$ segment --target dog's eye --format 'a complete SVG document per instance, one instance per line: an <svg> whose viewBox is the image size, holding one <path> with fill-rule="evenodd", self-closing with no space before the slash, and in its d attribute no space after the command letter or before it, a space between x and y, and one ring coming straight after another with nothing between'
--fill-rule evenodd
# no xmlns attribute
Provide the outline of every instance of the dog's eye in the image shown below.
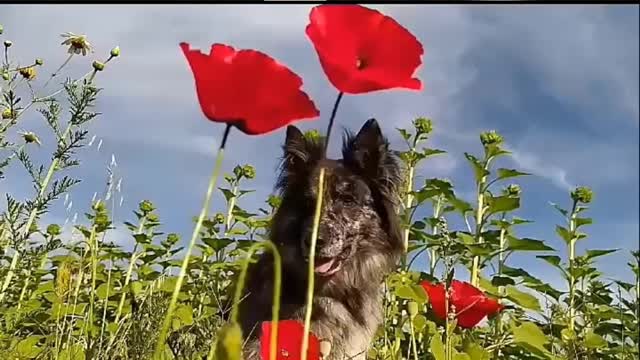
<svg viewBox="0 0 640 360"><path fill-rule="evenodd" d="M342 202L349 205L355 204L357 201L356 197L352 194L344 194L341 197Z"/></svg>

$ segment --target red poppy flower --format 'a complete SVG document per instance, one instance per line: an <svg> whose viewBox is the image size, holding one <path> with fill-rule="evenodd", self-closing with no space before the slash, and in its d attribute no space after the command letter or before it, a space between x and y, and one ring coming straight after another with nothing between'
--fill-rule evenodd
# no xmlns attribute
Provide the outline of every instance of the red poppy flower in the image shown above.
<svg viewBox="0 0 640 360"><path fill-rule="evenodd" d="M303 324L297 321L291 320L278 321L277 348L276 360L293 360L300 359L304 329ZM260 339L261 353L262 360L269 360L270 348L270 339L272 328L272 322L262 322L262 331ZM310 333L307 354L307 360L320 360L320 343L316 336Z"/></svg>
<svg viewBox="0 0 640 360"><path fill-rule="evenodd" d="M422 62L421 57L424 52L422 45L410 32L390 17L382 14L378 11L358 5L320 5L313 8L310 14L310 22L306 29L306 33L317 51L321 65L329 80L340 92L357 94L386 89L401 88L420 90L422 86L421 81L413 76Z"/></svg>
<svg viewBox="0 0 640 360"><path fill-rule="evenodd" d="M288 68L264 53L254 50L236 50L230 46L219 44L212 45L209 55L197 50L191 50L189 44L181 42L180 46L189 63L195 79L197 93L201 108L206 117L215 122L221 122L234 125L247 134L254 135L267 133L287 125L293 121L317 117L319 112L308 95L301 90L302 79Z"/></svg>
<svg viewBox="0 0 640 360"><path fill-rule="evenodd" d="M457 280L452 281L449 302L450 312L455 311L458 325L464 328L471 328L478 324L485 316L490 316L497 313L504 308L497 300L488 297L480 290L466 282L462 282ZM423 281L422 285L428 294L431 307L438 318L445 319L447 312L445 308L445 289L442 283L435 285L427 281Z"/></svg>

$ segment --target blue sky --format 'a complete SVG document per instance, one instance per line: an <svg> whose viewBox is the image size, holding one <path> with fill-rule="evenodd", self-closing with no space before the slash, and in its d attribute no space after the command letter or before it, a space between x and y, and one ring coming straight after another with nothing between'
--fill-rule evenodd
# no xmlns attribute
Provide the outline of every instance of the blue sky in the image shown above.
<svg viewBox="0 0 640 360"><path fill-rule="evenodd" d="M423 42L426 53L419 75L426 87L422 92L395 91L345 97L337 119L338 125L356 130L369 117L376 117L397 149L403 145L394 128L407 126L418 115L433 118L435 130L429 145L449 151L447 155L427 161L417 174L422 178L445 177L453 180L459 194L471 200L474 183L463 152L480 153L479 132L494 129L504 135L514 157L500 164L536 174L518 182L524 187L521 216L536 222L520 229L519 235L546 240L565 254L553 230L562 220L547 202L569 204L568 190L576 185L590 185L596 194L589 215L594 218L587 247L624 249L600 262L609 276L630 279L624 265L630 258L628 250L638 248L638 147L639 113L638 6L601 6L493 5L471 6L380 5L375 7L397 19ZM24 66L39 56L46 61L41 73L51 73L67 57L59 34L68 31L87 35L97 51L86 58L74 58L67 71L76 78L89 70L92 59L106 56L112 47L119 44L123 55L108 66L98 81L104 89L97 107L103 114L90 128L97 136L93 146L82 152L83 165L72 173L84 180L72 193L73 206L67 210L61 200L46 220L58 222L86 211L94 192L104 192L107 166L114 155L117 175L122 177L123 204L114 214L118 223L134 218L131 213L141 199L151 199L158 206L165 232L177 232L188 239L191 229L191 218L198 213L223 127L205 121L196 100L192 75L177 43L184 41L206 50L213 41L267 52L304 77L304 87L322 112L319 121L298 123L302 129L324 128L336 93L323 74L314 51L304 33L310 7L306 5L111 5L1 6L0 21L5 30L2 37L13 41L12 53ZM251 187L258 190L240 204L254 210L272 190L283 130L264 137L249 137L233 131L224 165L225 171L237 164L254 163L258 175ZM0 188L20 198L33 195L22 170L14 164ZM558 275L531 256L512 258L512 266L530 268L531 272L557 284ZM34 111L21 122L19 129L45 133L44 123ZM53 145L50 138L43 135L43 145L33 157L46 162ZM132 241L120 228L112 233L113 239L126 245ZM214 198L214 211L220 208L222 198ZM339 143L335 141L330 151L337 156Z"/></svg>

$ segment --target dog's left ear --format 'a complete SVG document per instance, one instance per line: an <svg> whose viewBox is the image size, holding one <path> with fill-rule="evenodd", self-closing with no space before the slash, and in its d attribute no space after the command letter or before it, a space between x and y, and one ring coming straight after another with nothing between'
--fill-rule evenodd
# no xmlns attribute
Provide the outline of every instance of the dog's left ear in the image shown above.
<svg viewBox="0 0 640 360"><path fill-rule="evenodd" d="M356 171L370 179L378 178L384 172L383 168L388 157L393 155L389 151L387 141L382 134L380 127L375 119L368 119L357 134L354 136L346 132L343 145L343 158L346 165Z"/></svg>

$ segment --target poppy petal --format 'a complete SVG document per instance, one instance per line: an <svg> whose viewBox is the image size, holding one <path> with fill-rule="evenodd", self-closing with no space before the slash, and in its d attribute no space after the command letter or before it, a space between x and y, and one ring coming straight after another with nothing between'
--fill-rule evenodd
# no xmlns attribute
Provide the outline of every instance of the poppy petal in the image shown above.
<svg viewBox="0 0 640 360"><path fill-rule="evenodd" d="M421 90L423 85L414 75L421 64L424 51L422 44L407 30L390 17L384 15L376 10L358 5L320 5L313 8L309 15L310 22L306 29L306 33L316 49L322 68L332 85L342 92L346 93L357 94L386 89L401 88Z"/></svg>
<svg viewBox="0 0 640 360"><path fill-rule="evenodd" d="M278 332L277 336L276 357L277 360L293 360L300 359L302 348L302 342L304 331L304 327L302 323L292 320L283 320L277 322ZM270 360L270 338L273 326L271 322L263 322L261 327L260 346L262 360ZM320 343L317 337L311 333L309 339L307 354L307 359L312 360L320 360Z"/></svg>
<svg viewBox="0 0 640 360"><path fill-rule="evenodd" d="M247 134L254 135L265 134L296 121L318 117L319 112L308 95L301 90L303 80L292 71L266 54L255 50L236 50L230 46L222 44L213 44L208 55L198 50L192 50L188 43L181 43L180 46L189 64L194 76L199 103L204 114L211 121L232 124Z"/></svg>

